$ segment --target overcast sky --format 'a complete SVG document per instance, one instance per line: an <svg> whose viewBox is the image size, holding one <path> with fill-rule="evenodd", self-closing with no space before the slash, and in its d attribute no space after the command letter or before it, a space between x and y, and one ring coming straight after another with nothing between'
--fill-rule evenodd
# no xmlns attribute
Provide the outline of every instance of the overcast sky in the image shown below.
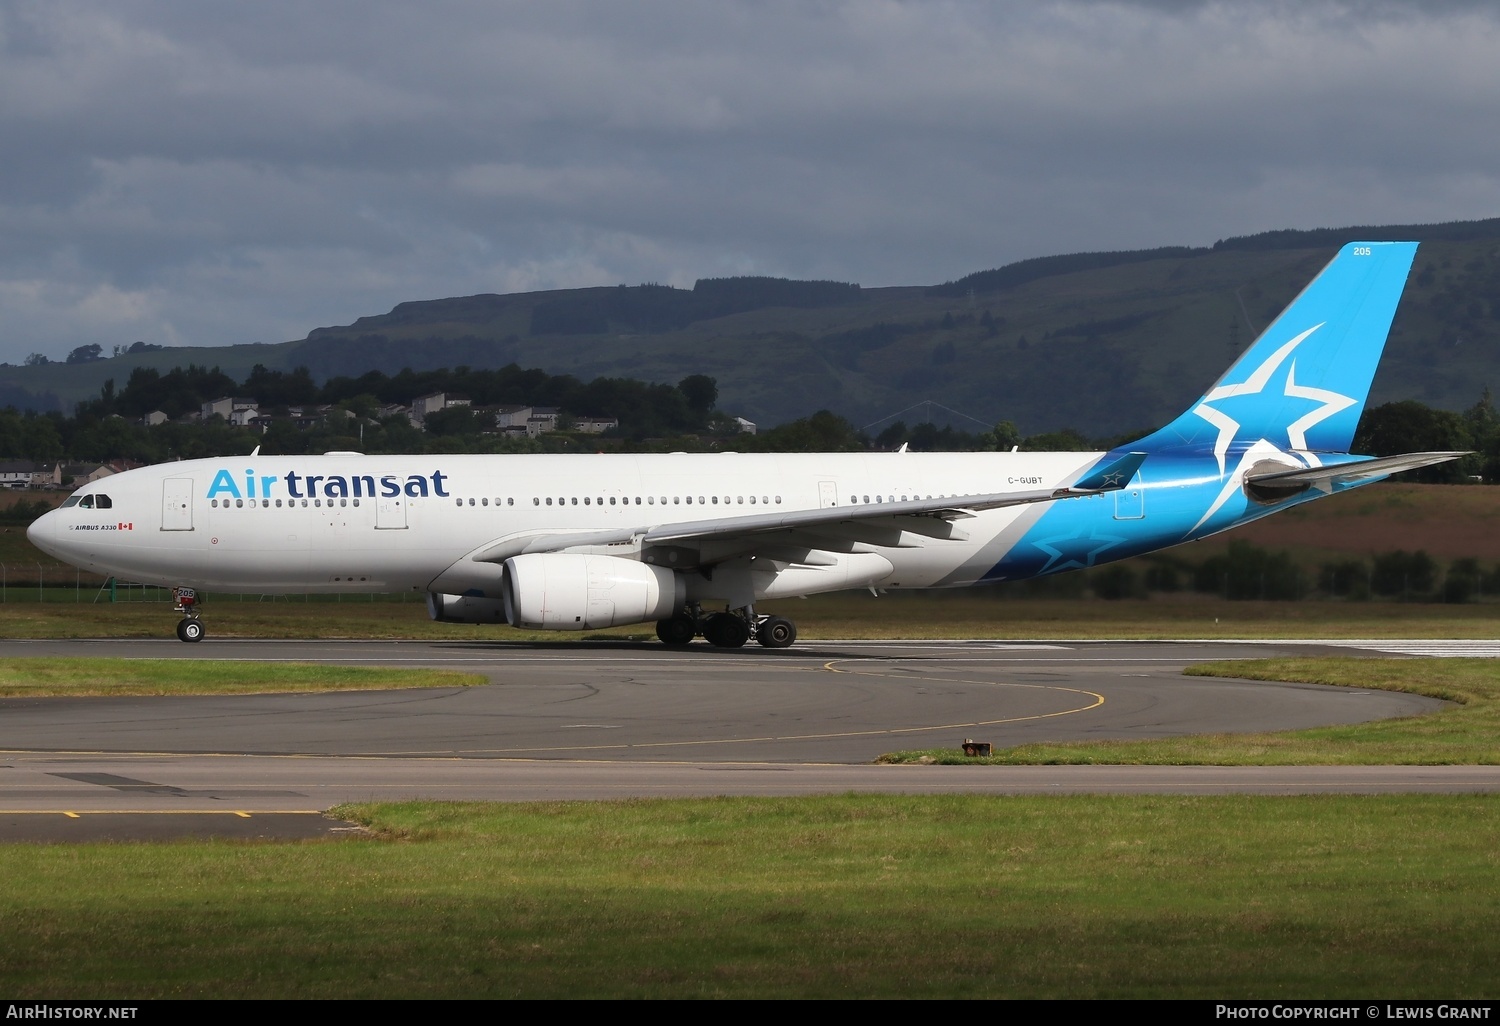
<svg viewBox="0 0 1500 1026"><path fill-rule="evenodd" d="M1491 4L1234 3L559 2L89 2L0 0L0 360L18 362L35 350L58 360L78 344L281 342L416 298L653 281L689 287L697 277L745 274L830 278L871 286L934 283L1029 256L1194 243L1276 228L1472 219L1500 215L1500 13Z"/></svg>

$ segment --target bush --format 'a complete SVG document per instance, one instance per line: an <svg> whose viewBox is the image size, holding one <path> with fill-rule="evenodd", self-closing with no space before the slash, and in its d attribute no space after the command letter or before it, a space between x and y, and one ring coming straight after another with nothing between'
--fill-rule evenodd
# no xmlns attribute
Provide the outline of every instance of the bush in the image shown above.
<svg viewBox="0 0 1500 1026"><path fill-rule="evenodd" d="M1452 561L1445 577L1442 592L1443 601L1451 603L1461 603L1473 601L1479 593L1482 577L1482 572L1477 559L1469 558L1463 558Z"/></svg>
<svg viewBox="0 0 1500 1026"><path fill-rule="evenodd" d="M1089 576L1089 584L1095 595L1105 600L1116 600L1141 596L1142 591L1135 572L1125 565L1114 564L1091 572Z"/></svg>
<svg viewBox="0 0 1500 1026"><path fill-rule="evenodd" d="M29 524L42 515L50 511L53 507L46 502L39 500L32 502L21 500L13 505L0 511L0 522L11 524Z"/></svg>
<svg viewBox="0 0 1500 1026"><path fill-rule="evenodd" d="M1225 554L1209 558L1200 565L1195 574L1195 590L1219 594L1231 600L1295 600L1304 597L1307 588L1301 572L1286 552L1271 553L1245 541L1231 541Z"/></svg>
<svg viewBox="0 0 1500 1026"><path fill-rule="evenodd" d="M1170 593L1179 591L1181 587L1181 581L1178 567L1172 563L1160 561L1151 561L1144 572L1144 586L1149 591L1165 592Z"/></svg>
<svg viewBox="0 0 1500 1026"><path fill-rule="evenodd" d="M1341 561L1322 564L1319 574L1318 589L1327 596L1364 600L1370 598L1370 573L1368 565L1362 561Z"/></svg>
<svg viewBox="0 0 1500 1026"><path fill-rule="evenodd" d="M1409 553L1403 550L1380 554L1374 558L1371 576L1371 589L1375 594L1391 597L1398 597L1403 600L1424 598L1430 594L1435 585L1438 567L1435 561L1423 551Z"/></svg>

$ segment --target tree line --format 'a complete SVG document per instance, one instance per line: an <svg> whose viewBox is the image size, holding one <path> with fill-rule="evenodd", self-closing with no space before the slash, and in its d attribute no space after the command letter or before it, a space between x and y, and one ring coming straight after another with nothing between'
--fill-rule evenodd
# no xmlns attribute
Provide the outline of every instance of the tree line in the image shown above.
<svg viewBox="0 0 1500 1026"><path fill-rule="evenodd" d="M551 451L587 450L642 451L736 449L744 451L890 451L904 445L913 451L1104 451L1149 433L1149 427L1110 437L1089 437L1073 429L1026 435L1012 421L1001 421L987 431L969 432L931 423L895 422L872 434L827 409L750 436L717 407L717 382L707 375L689 375L674 385L604 377L588 381L513 364L492 371L462 367L333 377L319 384L305 366L284 372L257 365L239 382L216 367L134 368L121 390L110 379L95 398L80 404L73 416L0 409L0 459L156 462L242 452L259 443L266 453L299 453L351 448L373 453ZM1419 471L1406 479L1433 482L1500 481L1500 415L1487 389L1473 406L1456 413L1409 400L1367 408L1357 430L1353 451L1376 456L1415 451L1473 451L1465 459ZM506 405L556 406L567 415L618 418L621 427L605 436L520 439L495 435L481 408ZM310 423L275 417L263 431L233 427L214 417L199 422L179 419L226 394L254 398L260 411L284 414L292 408L330 407L339 413ZM381 415L382 409L436 392L464 394L473 404L433 413L423 429L403 415ZM146 428L139 419L159 409L169 422Z"/></svg>
<svg viewBox="0 0 1500 1026"><path fill-rule="evenodd" d="M1303 567L1288 552L1268 550L1239 538L1229 542L1224 551L1196 562L1172 553L1160 553L1069 574L1020 583L1010 592L1032 597L1080 597L1087 594L1108 600L1145 598L1152 594L1196 593L1236 601L1294 601L1308 599L1377 600L1464 603L1500 598L1500 565L1484 566L1478 558L1466 557L1450 560L1446 567L1424 551L1399 550L1376 553L1365 559L1345 558Z"/></svg>

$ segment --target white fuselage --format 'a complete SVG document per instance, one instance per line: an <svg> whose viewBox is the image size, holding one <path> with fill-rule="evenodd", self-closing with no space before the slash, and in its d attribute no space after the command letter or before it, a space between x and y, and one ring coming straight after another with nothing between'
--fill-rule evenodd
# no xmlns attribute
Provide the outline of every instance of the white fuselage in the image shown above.
<svg viewBox="0 0 1500 1026"><path fill-rule="evenodd" d="M501 570L497 562L474 560L509 539L562 532L598 532L774 513L1058 487L1098 461L1100 453L951 453L749 454L633 455L258 456L190 461L132 470L79 490L78 496L106 495L109 509L73 504L39 519L30 536L45 551L96 572L138 582L265 594L420 591L495 594ZM992 541L1028 508L986 510L960 522L947 537L888 531L850 545L846 534L838 560L876 553L881 558L854 574L848 566L800 567L779 591L802 594L868 585L914 588L971 583L994 564ZM629 547L615 544L609 552L632 557Z"/></svg>

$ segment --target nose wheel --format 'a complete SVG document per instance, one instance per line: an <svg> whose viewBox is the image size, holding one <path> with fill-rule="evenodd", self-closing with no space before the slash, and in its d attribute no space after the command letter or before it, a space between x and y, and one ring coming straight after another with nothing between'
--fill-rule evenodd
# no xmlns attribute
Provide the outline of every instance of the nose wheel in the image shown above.
<svg viewBox="0 0 1500 1026"><path fill-rule="evenodd" d="M180 641L188 643L195 643L202 640L206 632L198 613L198 598L195 589L180 587L173 589L174 610L183 614L183 618L177 623L176 634Z"/></svg>

